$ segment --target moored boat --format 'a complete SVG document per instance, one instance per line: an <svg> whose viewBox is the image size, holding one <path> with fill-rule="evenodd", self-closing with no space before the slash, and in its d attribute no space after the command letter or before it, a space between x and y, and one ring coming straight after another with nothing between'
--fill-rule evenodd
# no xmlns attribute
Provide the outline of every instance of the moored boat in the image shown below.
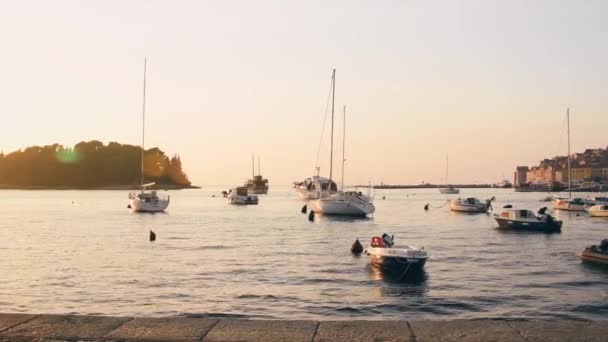
<svg viewBox="0 0 608 342"><path fill-rule="evenodd" d="M351 216L364 217L373 214L375 211L375 207L369 196L364 195L360 192L354 191L341 191L328 197L324 197L310 202L309 206L315 213L319 213L327 215L334 215Z"/></svg>
<svg viewBox="0 0 608 342"><path fill-rule="evenodd" d="M229 204L240 205L258 205L258 195L249 195L246 187L236 187L238 188L232 189L228 192L227 198Z"/></svg>
<svg viewBox="0 0 608 342"><path fill-rule="evenodd" d="M267 194L269 189L269 183L268 179L264 179L261 174L260 161L258 157L258 175L255 175L254 166L254 157L252 154L252 179L247 180L244 185L247 189L249 194Z"/></svg>
<svg viewBox="0 0 608 342"><path fill-rule="evenodd" d="M585 211L586 204L584 200L580 198L567 199L561 198L557 198L553 199L553 208L557 210L572 211Z"/></svg>
<svg viewBox="0 0 608 342"><path fill-rule="evenodd" d="M547 208L543 207L538 211L538 215L530 210L524 209L515 209L511 206L507 204L499 214L495 214L494 218L497 222L500 228L523 230L530 230L548 232L557 232L561 231L562 221L556 220L550 215L546 213Z"/></svg>
<svg viewBox="0 0 608 342"><path fill-rule="evenodd" d="M371 238L370 246L365 250L365 254L369 256L371 265L383 271L400 275L402 277L411 272L417 273L422 271L429 256L423 248L419 248L412 246L395 246L393 237L385 233L380 237L376 236Z"/></svg>
<svg viewBox="0 0 608 342"><path fill-rule="evenodd" d="M582 252L576 255L583 261L586 262L591 262L604 264L608 265L608 238L601 241L600 245L594 245L586 247Z"/></svg>
<svg viewBox="0 0 608 342"><path fill-rule="evenodd" d="M442 194L459 194L460 192L460 190L453 187L453 186L449 186L445 188L440 188L439 191Z"/></svg>
<svg viewBox="0 0 608 342"><path fill-rule="evenodd" d="M141 192L133 192L129 193L130 204L129 205L132 211L137 212L161 212L166 210L170 202L170 196L159 196L156 190L148 191L147 192L147 188L152 186L156 183L143 184Z"/></svg>
<svg viewBox="0 0 608 342"><path fill-rule="evenodd" d="M479 199L470 197L472 198L466 198L464 199L460 198L450 201L450 210L458 212L481 213L486 212L491 208L492 199L489 199L482 203Z"/></svg>
<svg viewBox="0 0 608 342"><path fill-rule="evenodd" d="M586 210L589 215L589 216L596 217L608 217L608 205L603 204L599 204L590 207L586 209Z"/></svg>

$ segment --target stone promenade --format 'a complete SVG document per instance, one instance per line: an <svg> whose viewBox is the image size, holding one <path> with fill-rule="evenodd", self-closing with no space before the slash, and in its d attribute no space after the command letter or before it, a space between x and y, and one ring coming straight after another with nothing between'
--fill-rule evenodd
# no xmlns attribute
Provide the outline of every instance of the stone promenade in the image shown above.
<svg viewBox="0 0 608 342"><path fill-rule="evenodd" d="M0 341L45 341L49 342L70 341L269 341L311 342L318 341L393 341L415 342L438 341L512 341L516 342L549 341L604 342L608 341L608 321L587 322L571 321L522 321L500 320L463 320L441 321L418 320L386 321L308 321L222 319L204 318L172 317L160 318L92 316L11 314L0 314Z"/></svg>

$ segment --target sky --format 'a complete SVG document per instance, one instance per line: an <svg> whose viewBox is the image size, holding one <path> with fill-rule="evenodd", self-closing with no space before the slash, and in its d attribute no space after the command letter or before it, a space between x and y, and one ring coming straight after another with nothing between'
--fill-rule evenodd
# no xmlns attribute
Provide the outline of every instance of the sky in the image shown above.
<svg viewBox="0 0 608 342"><path fill-rule="evenodd" d="M336 69L334 176L341 174L342 108L347 106L345 184L445 182L446 156L449 156L449 183L487 183L512 178L516 165L536 165L541 159L566 154L565 112L570 107L572 152L607 146L608 106L606 91L608 76L608 1L487 1L326 1L264 1L20 1L0 0L0 147L5 153L32 145L61 144L69 147L83 140L140 144L143 62L147 57L146 146L158 146L170 156L177 152L191 181L198 185L237 185L251 176L251 153L261 157L261 172L272 184L283 185L314 175L319 145L321 174L329 175L329 117L323 130L332 69Z"/></svg>

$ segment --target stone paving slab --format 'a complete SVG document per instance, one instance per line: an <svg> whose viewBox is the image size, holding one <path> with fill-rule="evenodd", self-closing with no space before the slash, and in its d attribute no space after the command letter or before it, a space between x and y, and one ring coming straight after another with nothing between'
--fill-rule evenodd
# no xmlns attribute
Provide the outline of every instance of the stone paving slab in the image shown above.
<svg viewBox="0 0 608 342"><path fill-rule="evenodd" d="M130 320L130 318L118 317L92 316L54 315L42 315L31 320L2 332L1 336L6 337L14 336L56 339L100 339L106 334Z"/></svg>
<svg viewBox="0 0 608 342"><path fill-rule="evenodd" d="M281 341L292 342L303 341L312 342L318 323L313 321L289 321L247 320L239 320L227 319L225 320L220 320L207 334L202 341L208 342L217 341L227 342L234 341L261 341L270 342Z"/></svg>
<svg viewBox="0 0 608 342"><path fill-rule="evenodd" d="M372 341L409 342L413 337L406 321L321 321L314 340L316 342L342 341L347 342Z"/></svg>
<svg viewBox="0 0 608 342"><path fill-rule="evenodd" d="M545 341L548 342L564 342L568 341L585 342L604 342L608 341L608 321L601 322L576 322L570 321L566 322L526 321L509 321L508 324L529 342Z"/></svg>
<svg viewBox="0 0 608 342"><path fill-rule="evenodd" d="M0 314L0 332L1 332L19 324L27 321L32 319L32 318L36 317L36 315L24 314Z"/></svg>
<svg viewBox="0 0 608 342"><path fill-rule="evenodd" d="M450 341L467 342L489 341L502 342L526 342L524 338L503 321L485 320L477 320L473 321L461 320L456 320L452 321L412 321L410 324L416 342L446 342Z"/></svg>
<svg viewBox="0 0 608 342"><path fill-rule="evenodd" d="M175 317L170 317L166 318L136 318L105 335L104 338L110 339L129 340L162 341L197 341L202 337L217 323L218 319Z"/></svg>

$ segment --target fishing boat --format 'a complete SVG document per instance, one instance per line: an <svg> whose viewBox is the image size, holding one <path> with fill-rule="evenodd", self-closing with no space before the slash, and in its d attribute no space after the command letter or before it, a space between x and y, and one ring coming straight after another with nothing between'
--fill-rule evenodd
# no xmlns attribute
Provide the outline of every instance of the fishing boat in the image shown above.
<svg viewBox="0 0 608 342"><path fill-rule="evenodd" d="M446 156L446 164L445 181L446 185L444 188L440 188L439 191L442 194L459 194L460 190L450 185L448 185L448 179L449 163L448 156Z"/></svg>
<svg viewBox="0 0 608 342"><path fill-rule="evenodd" d="M385 233L381 237L377 236L372 237L370 244L366 249L364 253L370 257L370 264L375 267L383 271L390 273L399 274L403 276L410 272L421 272L425 264L429 257L427 252L422 248L418 248L414 246L395 246L393 237Z"/></svg>
<svg viewBox="0 0 608 342"><path fill-rule="evenodd" d="M589 216L596 217L608 217L608 205L604 204L598 204L587 208L586 210L589 215Z"/></svg>
<svg viewBox="0 0 608 342"><path fill-rule="evenodd" d="M306 179L302 182L296 184L296 190L302 200L315 200L321 198L328 197L338 192L337 184L333 180L333 166L331 162L333 159L333 138L334 116L335 94L335 78L336 70L332 69L331 86L331 140L330 159L329 178L322 177L319 175L320 171L320 167L316 166L317 175Z"/></svg>
<svg viewBox="0 0 608 342"><path fill-rule="evenodd" d="M259 200L257 195L249 195L248 192L247 187L238 187L230 190L227 195L227 199L229 204L238 205L257 205Z"/></svg>
<svg viewBox="0 0 608 342"><path fill-rule="evenodd" d="M450 201L450 209L457 212L480 213L487 212L491 207L491 203L494 199L489 199L482 203L479 199L471 197L472 198L463 198L465 199L460 198Z"/></svg>
<svg viewBox="0 0 608 342"><path fill-rule="evenodd" d="M269 184L268 179L264 179L261 174L260 167L260 160L258 157L258 175L255 175L254 166L254 157L252 154L252 179L251 179L244 183L247 188L249 194L267 194L269 189Z"/></svg>
<svg viewBox="0 0 608 342"><path fill-rule="evenodd" d="M567 165L568 173L568 199L561 198L557 198L553 199L553 208L557 210L572 211L585 211L585 204L583 200L579 198L572 199L572 181L571 163L570 140L570 130L569 111L568 107L566 117L567 121L568 153Z"/></svg>
<svg viewBox="0 0 608 342"><path fill-rule="evenodd" d="M145 125L146 83L146 60L144 60L143 96L142 119L142 141L140 159L141 159L140 178L141 190L138 192L133 192L129 193L129 197L130 203L128 207L133 211L138 212L161 212L166 210L170 202L170 196L159 196L156 190L147 191L151 187L156 183L150 183L144 184L144 162L145 140Z"/></svg>
<svg viewBox="0 0 608 342"><path fill-rule="evenodd" d="M608 238L601 241L600 245L594 245L586 247L582 252L576 255L583 261L586 262L591 262L603 264L608 264Z"/></svg>
<svg viewBox="0 0 608 342"><path fill-rule="evenodd" d="M310 208L316 213L327 215L335 215L346 216L363 217L375 213L375 207L369 192L370 187L368 187L368 194L364 196L361 192L355 191L344 191L344 178L345 154L345 135L346 109L344 106L344 118L342 158L342 171L341 190L334 194L314 200L309 203ZM333 120L333 108L332 110L332 122ZM330 160L330 165L334 163Z"/></svg>
<svg viewBox="0 0 608 342"><path fill-rule="evenodd" d="M561 231L562 221L555 220L552 216L546 213L547 208L545 206L539 210L537 216L533 211L525 209L515 209L510 205L506 205L500 213L494 215L494 218L497 222L500 228L520 230L530 230L548 232L557 232Z"/></svg>

